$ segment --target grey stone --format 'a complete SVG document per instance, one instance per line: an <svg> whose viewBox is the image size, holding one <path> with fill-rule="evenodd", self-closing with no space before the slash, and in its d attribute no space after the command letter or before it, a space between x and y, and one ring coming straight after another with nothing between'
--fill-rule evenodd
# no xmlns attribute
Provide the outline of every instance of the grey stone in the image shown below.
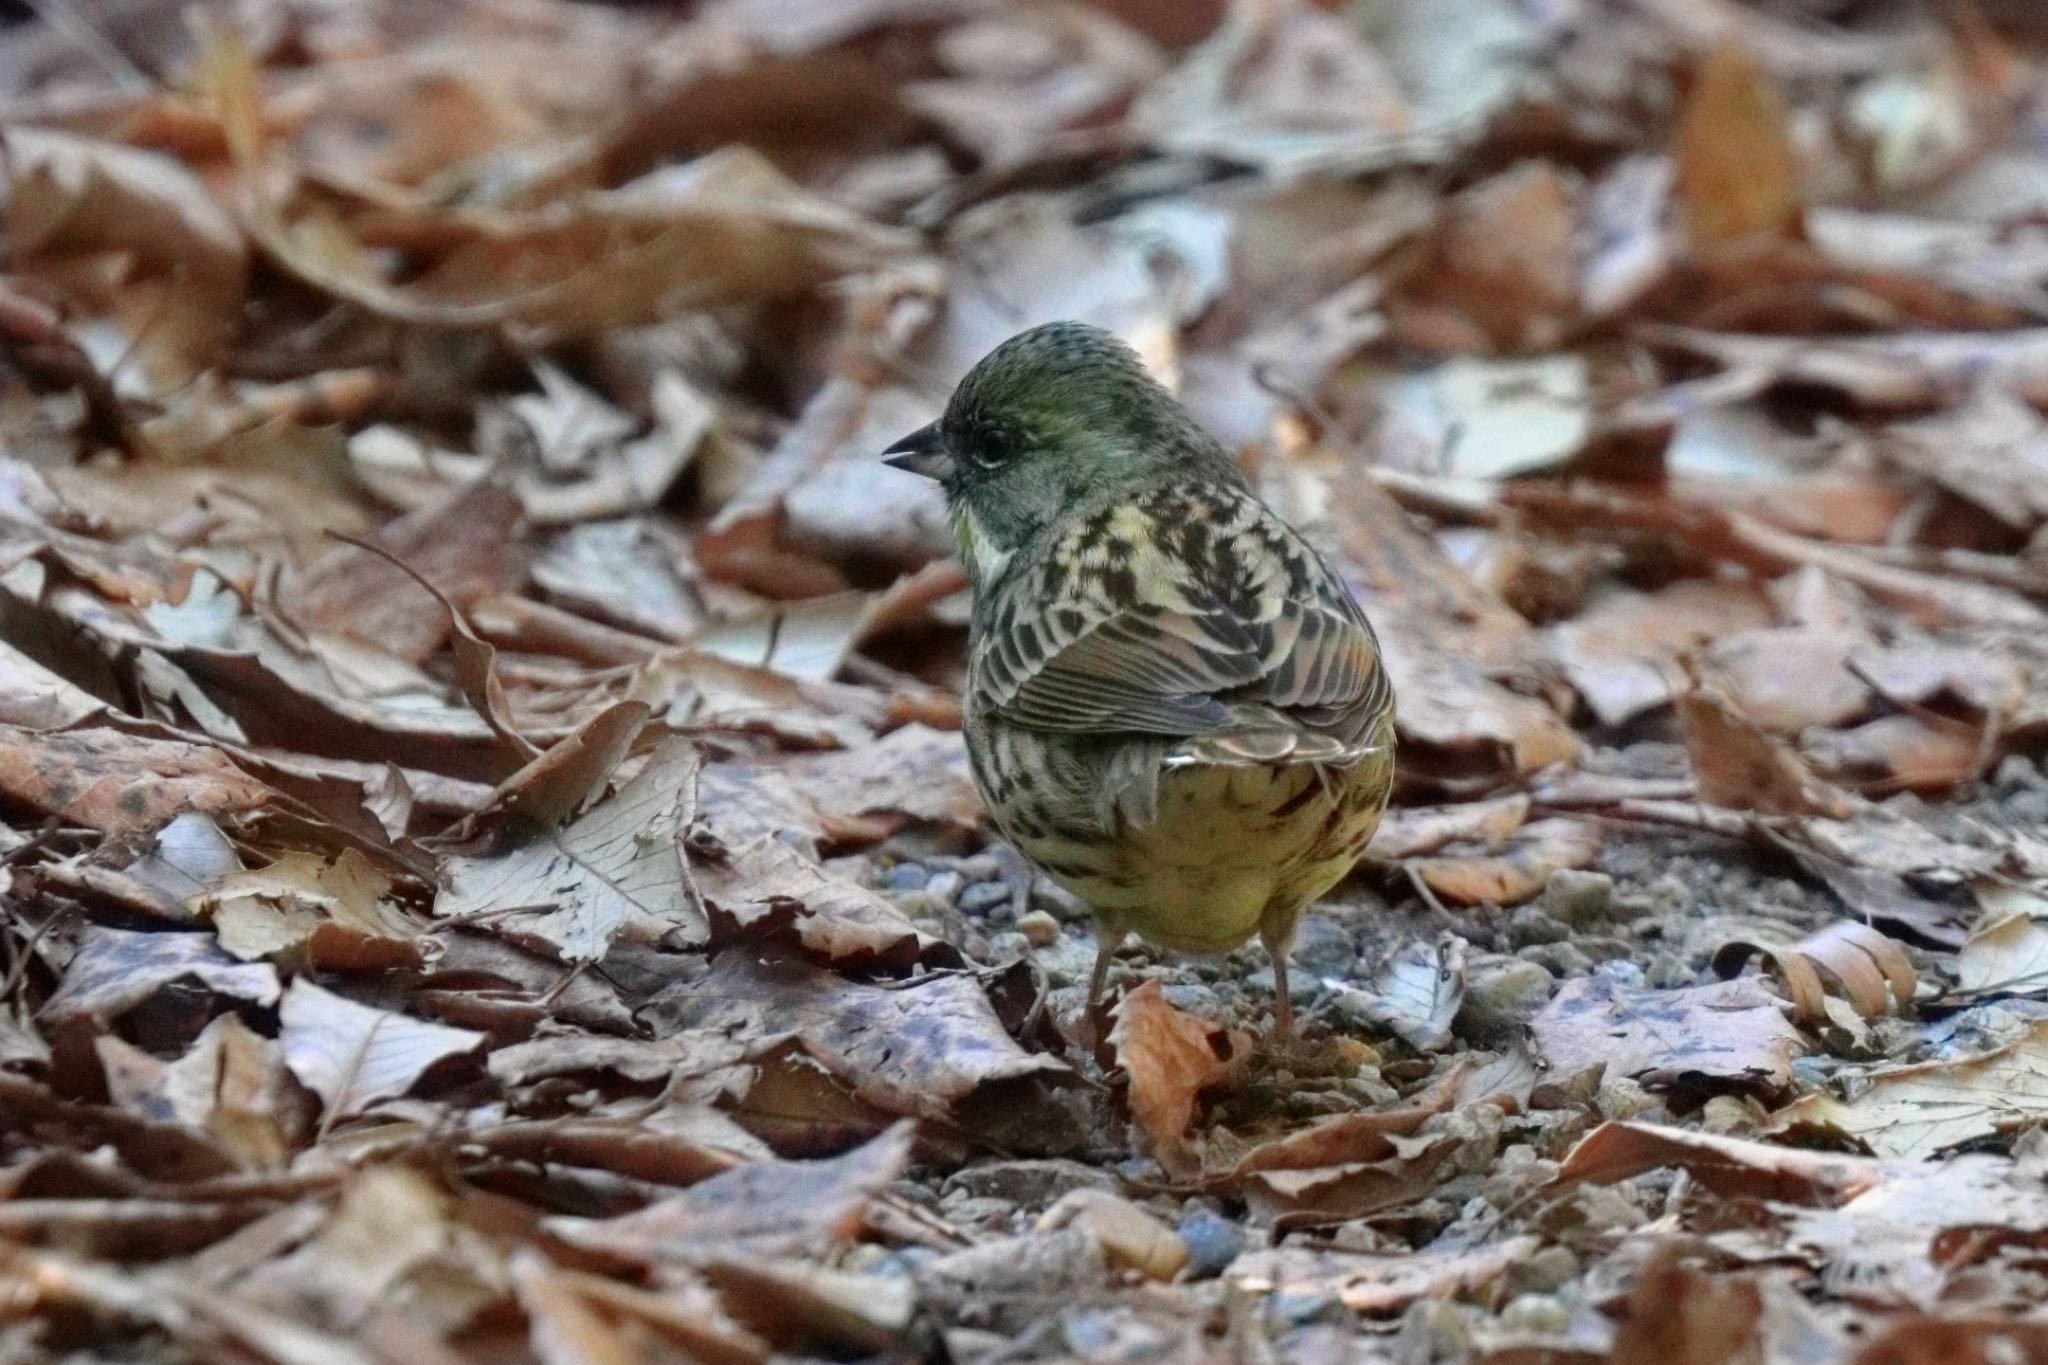
<svg viewBox="0 0 2048 1365"><path fill-rule="evenodd" d="M1456 1031L1468 1037L1496 1039L1517 1034L1548 1001L1556 985L1551 973L1540 964L1514 957L1483 956L1468 964L1465 999L1455 1022Z"/></svg>
<svg viewBox="0 0 2048 1365"><path fill-rule="evenodd" d="M1185 1274L1192 1279L1211 1278L1221 1273L1245 1248L1245 1238L1242 1228L1210 1209L1197 1207L1180 1222L1176 1231L1190 1252Z"/></svg>
<svg viewBox="0 0 2048 1365"><path fill-rule="evenodd" d="M1357 959L1359 951L1358 940L1349 928L1329 915L1311 913L1303 917L1298 927L1291 960L1305 972L1320 976L1342 976L1348 974Z"/></svg>
<svg viewBox="0 0 2048 1365"><path fill-rule="evenodd" d="M898 863L888 869L882 881L883 888L890 890L918 890L924 888L932 875L931 869L918 862L908 861Z"/></svg>
<svg viewBox="0 0 2048 1365"><path fill-rule="evenodd" d="M1510 917L1508 925L1508 936L1511 943L1517 947L1559 943L1569 939L1572 931L1569 926L1553 917L1540 905L1530 904L1517 908Z"/></svg>
<svg viewBox="0 0 2048 1365"><path fill-rule="evenodd" d="M1565 925L1582 928L1606 920L1613 900L1614 884L1613 878L1602 872L1571 869L1557 869L1548 876L1540 901L1542 908L1552 917Z"/></svg>
<svg viewBox="0 0 2048 1365"><path fill-rule="evenodd" d="M1079 1162L1057 1159L999 1161L965 1168L947 1178L942 1189L948 1197L996 1199L1040 1211L1063 1195L1076 1188L1114 1190L1114 1182L1106 1171Z"/></svg>
<svg viewBox="0 0 2048 1365"><path fill-rule="evenodd" d="M1013 888L1007 883L997 880L978 882L965 887L956 898L957 905L965 914L986 915L1007 908L1014 898Z"/></svg>
<svg viewBox="0 0 2048 1365"><path fill-rule="evenodd" d="M1570 942L1555 942L1532 945L1524 948L1516 955L1524 960L1544 967L1555 977L1560 978L1588 973L1594 964L1588 955Z"/></svg>

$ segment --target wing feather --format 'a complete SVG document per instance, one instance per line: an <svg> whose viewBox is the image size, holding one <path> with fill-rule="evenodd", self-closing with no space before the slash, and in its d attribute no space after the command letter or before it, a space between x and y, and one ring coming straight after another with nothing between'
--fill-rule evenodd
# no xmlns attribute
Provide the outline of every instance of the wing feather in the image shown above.
<svg viewBox="0 0 2048 1365"><path fill-rule="evenodd" d="M1339 579L1303 540L1241 488L1162 489L1139 501L1084 518L1055 544L1040 563L1007 582L978 628L991 638L977 651L969 685L973 703L1013 724L1052 733L1125 732L1202 742L1233 735L1246 753L1295 752L1327 760L1367 740L1391 702L1373 634Z"/></svg>

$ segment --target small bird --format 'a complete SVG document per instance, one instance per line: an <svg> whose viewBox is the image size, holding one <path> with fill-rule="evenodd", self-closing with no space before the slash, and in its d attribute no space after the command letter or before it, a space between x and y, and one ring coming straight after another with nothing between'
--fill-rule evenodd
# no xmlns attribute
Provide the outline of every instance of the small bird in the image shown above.
<svg viewBox="0 0 2048 1365"><path fill-rule="evenodd" d="M974 781L1005 838L1093 910L1099 934L1087 1014L1095 1020L1113 954L1129 932L1172 950L1220 954L1259 934L1274 963L1276 1036L1293 1032L1286 962L1301 911L1351 870L1377 824L1393 781L1393 698L1372 628L1329 563L1257 497L1229 455L1113 335L1092 326L1058 321L1015 335L980 360L955 389L941 418L889 447L886 463L940 482L973 596L963 728Z"/></svg>

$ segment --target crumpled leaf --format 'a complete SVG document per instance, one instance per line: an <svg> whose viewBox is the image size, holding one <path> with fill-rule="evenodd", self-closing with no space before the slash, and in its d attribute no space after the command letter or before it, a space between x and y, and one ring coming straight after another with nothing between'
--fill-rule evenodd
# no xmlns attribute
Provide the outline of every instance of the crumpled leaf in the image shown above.
<svg viewBox="0 0 2048 1365"><path fill-rule="evenodd" d="M413 941L427 925L386 898L393 880L352 847L330 862L317 855L290 851L262 869L233 872L185 903L190 911L213 922L221 946L242 959L273 958L301 952L316 966L341 970L417 964L419 956Z"/></svg>
<svg viewBox="0 0 2048 1365"><path fill-rule="evenodd" d="M165 739L145 738L106 728L59 732L42 732L0 725L0 796L74 823L113 833L146 833L188 810L226 817L259 809L275 799L269 787L245 774L219 749Z"/></svg>
<svg viewBox="0 0 2048 1365"><path fill-rule="evenodd" d="M1201 1164L1187 1137L1201 1092L1226 1080L1248 1057L1249 1036L1199 1019L1167 1003L1157 979L1149 979L1122 996L1108 1040L1128 1081L1128 1104L1155 1157L1170 1171L1190 1173Z"/></svg>
<svg viewBox="0 0 2048 1365"><path fill-rule="evenodd" d="M1679 124L1675 149L1679 193L1696 243L1712 246L1757 234L1786 231L1797 219L1800 205L1799 173L1790 141L1786 105L1769 72L1735 40L1717 44L1699 66Z"/></svg>
<svg viewBox="0 0 2048 1365"><path fill-rule="evenodd" d="M1449 1039L1451 1024L1464 1000L1465 942L1457 936L1448 936L1435 941L1418 940L1394 952L1359 989L1347 992L1346 1012L1391 1030L1419 1051L1436 1050Z"/></svg>
<svg viewBox="0 0 2048 1365"><path fill-rule="evenodd" d="M1823 973L1863 1020L1906 1009L1912 1003L1918 975L1900 945L1868 925L1842 920L1786 945L1732 941L1715 951L1712 968L1724 978L1734 976L1752 956L1761 956L1768 960L1792 1003L1794 1020L1808 1026L1824 1024L1830 1019Z"/></svg>
<svg viewBox="0 0 2048 1365"><path fill-rule="evenodd" d="M1955 965L1958 992L1973 996L2008 994L2029 995L2048 992L2048 896L2039 891L1989 881L1975 888L1983 912L1980 921L1958 951Z"/></svg>
<svg viewBox="0 0 2048 1365"><path fill-rule="evenodd" d="M226 954L208 934L139 932L92 926L85 931L55 993L42 1005L42 1018L53 1021L92 1018L108 1020L142 1003L171 982L189 976L219 994L261 1006L276 1004L281 992L276 970L267 964L241 962Z"/></svg>
<svg viewBox="0 0 2048 1365"><path fill-rule="evenodd" d="M771 1160L740 1163L679 1193L619 1218L600 1221L557 1220L553 1229L571 1241L644 1260L691 1260L709 1251L777 1255L815 1251L852 1240L860 1231L866 1206L873 1196L902 1174L910 1159L913 1125L906 1120L842 1156L815 1162Z"/></svg>

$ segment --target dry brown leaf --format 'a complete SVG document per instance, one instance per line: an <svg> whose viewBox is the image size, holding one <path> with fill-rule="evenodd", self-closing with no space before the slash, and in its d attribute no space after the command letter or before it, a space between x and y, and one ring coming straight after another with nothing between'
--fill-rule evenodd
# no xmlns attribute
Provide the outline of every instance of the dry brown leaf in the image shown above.
<svg viewBox="0 0 2048 1365"><path fill-rule="evenodd" d="M444 858L435 909L437 918L487 923L496 933L540 944L570 964L601 960L615 936L628 932L650 941L676 931L692 942L702 942L707 929L686 870L682 843L694 814L700 753L691 742L671 737L618 793L565 825L510 819L485 851ZM541 804L549 814L565 814L564 803L551 799ZM637 728L638 711L628 717Z"/></svg>
<svg viewBox="0 0 2048 1365"><path fill-rule="evenodd" d="M448 608L421 590L414 575L371 550L346 544L334 549L285 584L278 605L303 630L343 632L416 664L439 650L451 630ZM442 590L453 605L464 608L481 595L510 586L518 545L513 533L520 513L518 501L498 482L487 479L455 487L432 503L384 525L377 534L378 544Z"/></svg>
<svg viewBox="0 0 2048 1365"><path fill-rule="evenodd" d="M137 932L92 926L83 933L54 994L43 1004L40 1017L55 1024L93 1019L105 1022L137 1006L174 981L189 976L216 993L260 1006L276 1005L281 995L277 973L269 964L240 962L223 951L209 934Z"/></svg>
<svg viewBox="0 0 2048 1365"><path fill-rule="evenodd" d="M867 1206L874 1196L902 1174L910 1159L913 1125L906 1120L843 1156L813 1162L767 1161L740 1163L679 1193L617 1219L558 1221L554 1229L569 1241L646 1261L693 1260L730 1253L771 1256L820 1251L851 1241L861 1230Z"/></svg>
<svg viewBox="0 0 2048 1365"><path fill-rule="evenodd" d="M1243 1063L1251 1042L1247 1035L1211 1024L1176 1008L1166 1001L1156 978L1123 995L1116 1008L1116 1020L1108 1039L1128 1080L1128 1104L1154 1155L1169 1170L1188 1175L1200 1165L1187 1136L1201 1092L1229 1078Z"/></svg>
<svg viewBox="0 0 2048 1365"><path fill-rule="evenodd" d="M1555 1182L1560 1185L1578 1181L1605 1183L1624 1181L1644 1171L1669 1166L1685 1169L1710 1190L1723 1194L1799 1204L1838 1203L1882 1184L1885 1170L1872 1158L1800 1150L1750 1139L1640 1122L1607 1122L1577 1142L1556 1171Z"/></svg>
<svg viewBox="0 0 2048 1365"><path fill-rule="evenodd" d="M46 733L8 726L0 727L0 793L13 803L108 833L149 833L186 810L220 816L236 816L262 809L277 798L270 788L246 775L219 750L201 745L139 737L106 728Z"/></svg>
<svg viewBox="0 0 2048 1365"><path fill-rule="evenodd" d="M331 861L316 854L292 852L257 870L232 872L184 903L195 916L212 922L221 947L244 960L268 958L302 962L323 970L358 971L417 966L422 959L417 937L427 928L426 922L389 899L393 878L351 847Z"/></svg>
<svg viewBox="0 0 2048 1365"><path fill-rule="evenodd" d="M1454 848L1428 857L1407 860L1406 866L1443 900L1460 905L1492 904L1505 906L1519 904L1539 895L1555 870L1589 867L1599 855L1602 839L1600 826L1586 820L1558 817L1527 823L1508 836L1499 852L1479 851L1464 854Z"/></svg>
<svg viewBox="0 0 2048 1365"><path fill-rule="evenodd" d="M1770 73L1735 41L1723 41L1710 51L1696 71L1676 135L1677 184L1695 243L1711 247L1757 234L1785 232L1796 223L1800 209L1800 175L1790 140L1786 104Z"/></svg>
<svg viewBox="0 0 2048 1365"><path fill-rule="evenodd" d="M1714 806L1772 816L1823 815L1841 817L1850 812L1847 798L1814 775L1787 744L1763 730L1720 692L1697 685L1678 696L1677 709L1696 776L1700 800Z"/></svg>

